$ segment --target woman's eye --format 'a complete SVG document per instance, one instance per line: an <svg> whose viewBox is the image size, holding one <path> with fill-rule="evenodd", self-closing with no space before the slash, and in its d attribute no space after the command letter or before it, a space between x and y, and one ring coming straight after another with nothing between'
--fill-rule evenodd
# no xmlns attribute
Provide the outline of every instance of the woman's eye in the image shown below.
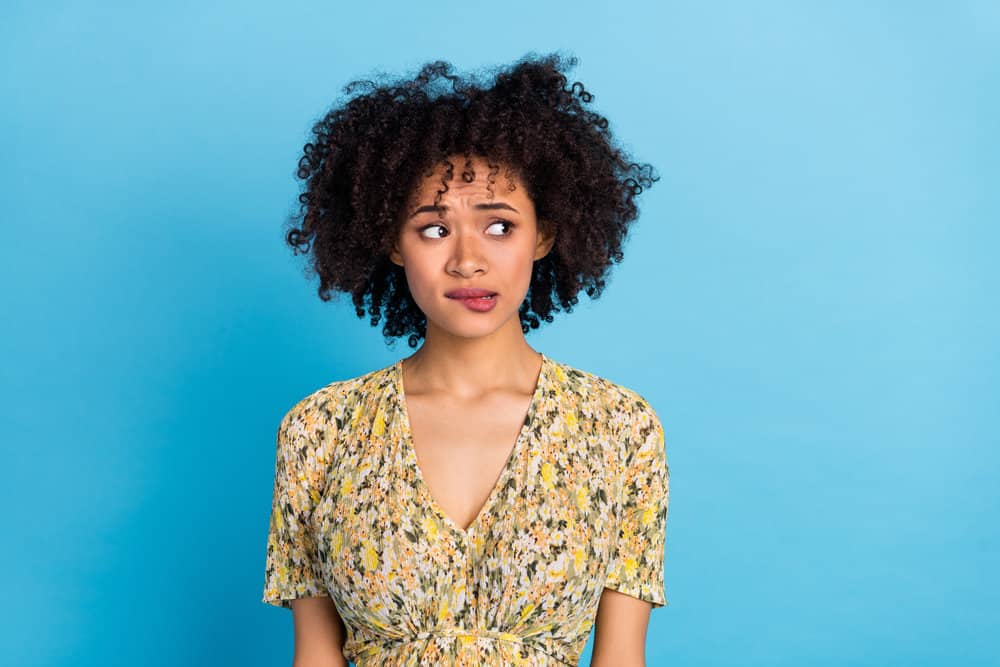
<svg viewBox="0 0 1000 667"><path fill-rule="evenodd" d="M490 224L491 228L498 225L506 225L509 230L514 225L510 221L504 220L498 220ZM509 234L509 231L498 234L494 234L500 236L505 236Z"/></svg>
<svg viewBox="0 0 1000 667"><path fill-rule="evenodd" d="M420 231L421 235L430 238L442 238L439 236L428 236L428 230L439 229L444 230L445 228L441 225L428 225L430 226L423 227Z"/></svg>

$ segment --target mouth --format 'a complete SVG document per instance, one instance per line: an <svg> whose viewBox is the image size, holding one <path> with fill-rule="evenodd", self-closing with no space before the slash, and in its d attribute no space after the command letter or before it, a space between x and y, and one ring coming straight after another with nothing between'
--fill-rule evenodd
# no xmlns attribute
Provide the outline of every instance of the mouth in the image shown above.
<svg viewBox="0 0 1000 667"><path fill-rule="evenodd" d="M497 293L486 290L466 288L464 289L453 290L447 293L446 296L453 299L471 299L488 301L494 299Z"/></svg>
<svg viewBox="0 0 1000 667"><path fill-rule="evenodd" d="M495 308L498 301L498 293L480 289L461 289L459 290L454 290L446 294L448 298L461 304L465 309L479 313L486 313L490 312Z"/></svg>

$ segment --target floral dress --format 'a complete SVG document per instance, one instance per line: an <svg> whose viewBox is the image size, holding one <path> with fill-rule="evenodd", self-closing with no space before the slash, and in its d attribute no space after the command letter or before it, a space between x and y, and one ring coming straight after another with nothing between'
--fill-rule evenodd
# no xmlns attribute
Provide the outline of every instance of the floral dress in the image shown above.
<svg viewBox="0 0 1000 667"><path fill-rule="evenodd" d="M464 530L440 510L422 476L412 442L403 391L402 361L351 379L336 381L299 400L284 416L278 429L273 497L267 546L263 602L289 609L295 598L330 596L347 628L344 656L358 666L493 665L577 665L593 625L602 592L606 587L646 601L656 608L666 605L663 573L669 481L662 424L648 402L636 392L595 375L543 356L541 369L521 431L491 493L473 522Z"/></svg>

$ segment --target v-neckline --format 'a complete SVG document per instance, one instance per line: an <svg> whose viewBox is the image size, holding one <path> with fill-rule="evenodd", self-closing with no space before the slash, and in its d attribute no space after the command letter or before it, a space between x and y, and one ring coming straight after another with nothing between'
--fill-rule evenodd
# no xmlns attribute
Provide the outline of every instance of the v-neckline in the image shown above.
<svg viewBox="0 0 1000 667"><path fill-rule="evenodd" d="M489 495L470 524L464 529L454 520L445 513L434 497L420 467L417 456L404 392L402 359L397 360L393 366L393 378L396 398L402 421L402 443L405 461L414 469L417 490L428 507L448 526L463 538L468 538L475 530L477 526L492 510L514 470L533 422L544 386L549 359L541 352L541 365L525 417L509 454Z"/></svg>

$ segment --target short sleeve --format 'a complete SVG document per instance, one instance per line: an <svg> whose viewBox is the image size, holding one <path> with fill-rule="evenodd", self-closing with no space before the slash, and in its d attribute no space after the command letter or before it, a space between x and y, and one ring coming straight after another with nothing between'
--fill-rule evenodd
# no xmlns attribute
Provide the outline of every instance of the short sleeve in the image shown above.
<svg viewBox="0 0 1000 667"><path fill-rule="evenodd" d="M301 402L283 417L277 432L274 484L266 553L265 581L262 602L290 609L292 598L329 596L324 586L311 519L313 509L319 500L318 484L320 480L315 421Z"/></svg>
<svg viewBox="0 0 1000 667"><path fill-rule="evenodd" d="M629 423L623 430L629 437L624 473L617 539L612 549L612 559L605 587L650 602L655 608L667 605L664 583L664 567L666 528L669 500L669 471L665 448L663 427L657 415L645 400L639 397L634 404L634 409L628 417Z"/></svg>

